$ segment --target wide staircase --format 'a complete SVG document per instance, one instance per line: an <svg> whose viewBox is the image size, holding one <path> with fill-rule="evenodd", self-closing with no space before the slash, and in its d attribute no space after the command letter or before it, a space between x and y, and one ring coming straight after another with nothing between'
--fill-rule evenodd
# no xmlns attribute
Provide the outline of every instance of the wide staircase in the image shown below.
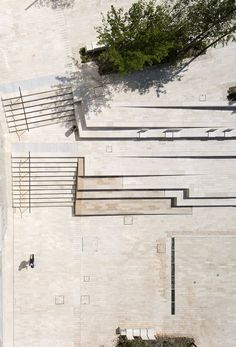
<svg viewBox="0 0 236 347"><path fill-rule="evenodd" d="M139 215L144 214L148 215L163 214L191 214L192 210L191 207L181 207L181 208L173 206L173 199L170 197L165 197L165 191L156 189L128 189L123 189L123 176L96 176L85 176L84 159L80 157L78 164L78 171L76 195L75 206L75 215L80 216L91 216L114 215Z"/></svg>
<svg viewBox="0 0 236 347"><path fill-rule="evenodd" d="M71 88L56 88L51 90L23 95L19 87L19 94L14 97L2 99L2 103L8 127L10 133L15 132L20 135L24 132L36 128L51 125L57 123L74 121L75 117L74 112L74 107L73 94Z"/></svg>
<svg viewBox="0 0 236 347"><path fill-rule="evenodd" d="M192 208L213 207L236 207L236 197L227 195L211 196L192 196L189 188L184 188L177 185L175 189L162 186L157 187L155 184L149 186L149 188L143 188L140 184L139 178L144 178L145 183L145 177L141 176L133 176L133 184L128 187L123 183L128 176L86 176L85 171L85 158L79 158L78 163L77 184L75 200L75 215L80 216L122 215L155 215L192 214ZM150 184L150 178L146 178L148 179Z"/></svg>
<svg viewBox="0 0 236 347"><path fill-rule="evenodd" d="M72 207L74 203L75 186L77 171L77 157L61 157L39 156L32 156L30 154L23 156L12 156L12 199L14 208L19 208L21 212L27 210L38 207Z"/></svg>

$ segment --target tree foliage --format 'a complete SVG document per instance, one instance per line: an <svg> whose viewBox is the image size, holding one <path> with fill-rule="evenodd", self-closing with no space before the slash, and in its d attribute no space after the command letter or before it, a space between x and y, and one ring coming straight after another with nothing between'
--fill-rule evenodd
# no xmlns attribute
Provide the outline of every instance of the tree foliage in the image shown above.
<svg viewBox="0 0 236 347"><path fill-rule="evenodd" d="M105 45L106 49L100 56L100 63L111 66L113 70L122 73L126 73L137 70L140 70L147 66L168 61L188 55L192 50L199 51L212 44L218 44L218 37L220 42L224 44L231 40L235 39L234 33L236 30L236 7L235 0L165 0L162 4L158 4L153 0L148 1L144 0L137 0L127 12L120 8L117 9L113 6L103 18L101 26L97 28L99 43Z"/></svg>

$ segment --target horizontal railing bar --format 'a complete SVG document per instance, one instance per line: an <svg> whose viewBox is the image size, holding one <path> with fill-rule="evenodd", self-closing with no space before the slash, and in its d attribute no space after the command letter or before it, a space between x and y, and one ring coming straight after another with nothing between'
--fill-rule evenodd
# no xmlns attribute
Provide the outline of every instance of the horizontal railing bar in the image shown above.
<svg viewBox="0 0 236 347"><path fill-rule="evenodd" d="M65 169L70 170L65 172L70 172L72 173L75 169L76 171L76 163L72 163L74 162L70 163L74 165L75 166L58 166L60 165L56 166L57 165L48 167L46 165L42 166L35 166L34 165L33 170L42 169L46 171L44 172L48 172L49 172L51 170L53 173L55 171L52 169ZM12 171L17 172L17 170L20 168L18 167L14 167L13 166ZM42 164L40 162L37 164L41 165L49 163L48 162L42 163ZM22 167L22 169L26 169L28 167L24 166L26 167ZM47 168L50 169L49 171L47 171Z"/></svg>
<svg viewBox="0 0 236 347"><path fill-rule="evenodd" d="M37 195L38 194L48 194L47 192L50 192L52 194L75 194L74 190L73 188L69 189L71 188L63 189L64 188L58 189L54 189L47 188L43 189L32 189L31 191L35 192L31 194L33 194ZM12 190L14 195L17 195L22 193L17 193L22 191L22 189L14 189ZM52 192L56 190L60 190L60 193L53 193L55 192ZM41 191L45 192L46 193L40 193ZM69 191L67 192L62 192L64 191ZM27 191L28 193L28 190Z"/></svg>
<svg viewBox="0 0 236 347"><path fill-rule="evenodd" d="M49 206L51 205L47 206L49 205L35 205L30 207L35 208L46 208L44 207L51 208L64 208L73 207L73 204L67 204L69 205L63 204L64 205L60 204L62 205L55 205ZM29 205L23 206L25 205L21 206L23 205L13 205L13 208L20 208L18 209L25 208L29 208Z"/></svg>
<svg viewBox="0 0 236 347"><path fill-rule="evenodd" d="M34 171L32 172L36 172L36 170L40 170L40 172L55 172L55 170L59 170L62 172L67 172L72 173L76 171L76 162L71 162L71 165L69 166L63 166L57 165L51 166L49 167L45 165L43 167L42 165L46 163L43 162L42 164L39 162L38 161L39 166L34 166L33 169ZM16 172L18 171L23 172L27 172L30 170L27 170L27 166L24 166L20 167L20 163L18 167L15 166L15 167L12 168L12 172ZM51 162L45 162L47 163L45 164L49 163ZM14 164L16 165L16 163Z"/></svg>
<svg viewBox="0 0 236 347"><path fill-rule="evenodd" d="M52 184L54 181L56 186L57 185L61 186L62 185L63 187L63 183L68 182L70 182L70 185L76 185L76 183L74 179L68 180L60 180L54 179L56 180L33 180L33 182L31 182L36 184L34 185L38 185L41 182L48 181L48 185ZM16 184L14 185L16 186L20 184L20 183L24 183L29 181L27 180L22 181L16 180L15 179L12 183ZM62 184L59 184L60 183Z"/></svg>
<svg viewBox="0 0 236 347"><path fill-rule="evenodd" d="M49 177L49 179L46 178L48 177L37 177L36 175L32 181L36 183L39 182L45 181L52 182L73 182L76 180L73 178L63 176L59 177L61 176L54 177L56 178L54 179L53 180L54 176ZM22 181L20 178L21 177L13 177L13 182L15 183L26 182L30 181L28 179L28 177L22 177Z"/></svg>
<svg viewBox="0 0 236 347"><path fill-rule="evenodd" d="M63 168L71 168L72 166L67 164L74 164L77 162L73 161L67 161L69 162L62 161L52 162L54 161L44 162L46 161L39 162L35 161L32 163L32 167L35 168L39 167L34 165L35 164L40 164L42 163L51 164L51 166L47 166L47 168L53 168L57 167L52 164L57 163L55 164L59 163L60 165L65 164L67 165L65 166L60 166ZM12 163L14 166L15 169L18 165L19 162L19 164L23 164L27 165L27 162L25 162L25 163L19 160L17 161L13 161ZM72 158L70 159L74 159L76 158Z"/></svg>
<svg viewBox="0 0 236 347"><path fill-rule="evenodd" d="M46 187L44 186L50 187L54 187L52 186L58 187L62 186L63 187L72 187L72 190L75 186L75 183L73 187L71 184L61 184L63 185L55 184L50 184L44 185L46 184L42 185L36 184L35 185L33 184L30 186L35 187ZM15 187L19 187L19 185L13 184L13 188ZM21 187L28 187L28 183L27 185L23 185L22 183ZM59 188L62 189L63 189L63 188ZM65 189L66 191L66 188L64 188Z"/></svg>
<svg viewBox="0 0 236 347"><path fill-rule="evenodd" d="M31 96L43 94L48 93L54 92L54 93L58 91L59 90L65 90L70 89L72 93L72 88L70 87L64 87L62 88L54 89L46 91L34 93L28 94L23 95L23 98ZM12 97L10 98L2 99L2 101L12 100L17 98L20 99L20 97Z"/></svg>
<svg viewBox="0 0 236 347"><path fill-rule="evenodd" d="M33 170L41 169L43 169L38 172L54 172L56 171L50 169L56 168L54 169L56 170L60 170L60 172L68 172L72 173L76 168L76 166L64 167L49 167L50 170L46 170L47 168L48 167L43 167L37 166L39 167L34 167L32 171L33 172L37 172ZM18 167L13 167L12 170L13 173L18 172L26 173L30 171L24 171L22 170ZM61 170L59 169L63 169L66 168L68 169L68 171L66 170ZM23 167L23 169L25 168L26 170L26 167Z"/></svg>
<svg viewBox="0 0 236 347"><path fill-rule="evenodd" d="M72 161L68 161L64 160L65 159L71 160L70 159L82 158L78 156L74 156L69 153L68 152L68 156L60 156L62 155L54 156L46 156L40 155L34 156L31 158L36 159L50 160L52 159L64 159L62 160L61 161L61 163L69 163ZM28 158L24 155L19 155L16 153L14 153L12 157L13 161L15 159L21 159L23 160Z"/></svg>
<svg viewBox="0 0 236 347"><path fill-rule="evenodd" d="M68 156L68 157L57 156L51 157L53 156L34 156L33 158L35 161L32 164L36 163L35 164L39 163L36 160L37 159L47 160L47 159L51 161L47 162L49 164L53 164L59 162L62 164L68 164L73 163L75 162L70 160L74 159L72 160L79 158L78 156L72 156L69 151ZM17 164L21 159L21 163L23 163L22 159L23 160L27 158L28 157L18 155L15 153L14 152L14 157L12 157L13 164ZM50 160L54 160L57 159L59 160L56 162ZM68 159L68 161L64 160L67 159ZM60 160L61 159L63 160Z"/></svg>
<svg viewBox="0 0 236 347"><path fill-rule="evenodd" d="M70 100L73 100L73 98L66 98L68 99L53 101L45 103L28 106L25 107L26 112L27 110L27 114L29 113L36 112L40 111L39 110L35 110L29 111L27 109L35 107L41 107L45 105L60 103ZM5 110L6 118L12 117L12 115L8 115L6 114L11 112L14 113L15 111L22 110L22 107L18 108L14 108L7 110ZM73 102L64 105L51 107L42 109L42 107L40 110L43 110L49 109L57 107L63 107L75 104ZM15 116L15 117L24 113L17 113L13 115Z"/></svg>
<svg viewBox="0 0 236 347"><path fill-rule="evenodd" d="M50 121L68 117L74 116L74 113L72 113L67 115L56 117L54 117L46 119L42 119L38 121L30 122L28 122L29 125L37 123ZM73 110L66 110L68 111L59 112L49 113L42 116L44 117L57 114L63 114L69 112L73 112ZM16 126L9 125L10 130L11 128L20 127L26 125L23 123L18 125L16 121ZM30 119L41 118L41 116L37 116L35 117L31 117L27 118L27 120ZM24 119L22 119L18 121L22 121Z"/></svg>
<svg viewBox="0 0 236 347"><path fill-rule="evenodd" d="M73 112L69 115L65 115L68 116L74 115L74 110L72 109L68 109L70 110L66 110L50 113L39 115L34 116L30 117L27 117L27 120L33 119L42 118L41 120L43 122L47 121L48 120L43 118L44 117L48 117L50 115L59 114L57 115L64 114L69 112ZM24 119L25 118L21 118L16 120L12 120L8 122L9 128L13 128L14 126L16 127L25 125L23 123L19 124L20 121L21 123ZM36 122L29 122L29 124L33 124ZM55 120L56 119L62 118L60 117L56 118L55 116ZM53 119L51 118L47 119L49 120ZM15 125L13 125L9 123L13 123Z"/></svg>
<svg viewBox="0 0 236 347"><path fill-rule="evenodd" d="M8 101L12 102L12 100L17 100L15 101L21 100L20 96L16 97L14 97L3 99L2 97L2 102L3 106L5 106L5 102ZM14 105L13 102L12 105Z"/></svg>
<svg viewBox="0 0 236 347"><path fill-rule="evenodd" d="M16 171L12 171L13 176L16 175L20 176L20 174L31 174L29 173L36 174L44 174L53 173L57 174L58 173L63 173L67 174L65 173L69 174L65 176L71 175L73 174L75 175L73 171L72 170L68 171L62 170L56 169L58 170L52 171L53 170L48 171L44 170L32 171L33 172L29 171L25 171L21 170Z"/></svg>
<svg viewBox="0 0 236 347"><path fill-rule="evenodd" d="M15 133L27 131L27 128L23 128L23 129L18 130L20 129L13 130L9 129L9 133ZM8 126L8 128L9 128L9 127Z"/></svg>
<svg viewBox="0 0 236 347"><path fill-rule="evenodd" d="M65 201L59 200L48 200L42 201L44 200L33 201L34 204L44 203L48 204L53 203L73 203L73 199L69 199L71 200L63 200ZM23 201L22 202L22 206L23 204L28 205L27 202L27 200ZM14 204L16 204L20 203L20 201L13 201Z"/></svg>
<svg viewBox="0 0 236 347"><path fill-rule="evenodd" d="M35 129L47 126L51 126L56 124L60 124L62 122L60 121L56 121L58 122L53 121L55 122L51 122L50 124L46 123L47 124L42 124L35 126L29 127L29 129ZM28 129L19 129L14 131L8 131L11 133L15 133L20 131L24 131ZM67 122L74 122L74 116L72 119L67 119ZM60 119L64 118L68 117L67 118L69 117L67 116L63 117L60 117ZM53 119L55 120L58 118ZM34 124L33 122L32 124Z"/></svg>
<svg viewBox="0 0 236 347"><path fill-rule="evenodd" d="M52 173L54 172L55 174L56 175L41 175L41 177L70 177L72 172L68 171L63 171L68 173L68 175L58 175L56 174L62 173L64 172L58 170L58 171L52 171L48 173ZM22 177L21 175L22 173L22 175L26 173L31 174L31 171L29 172L19 171L19 175L17 172L14 172L12 175L12 177ZM46 171L44 172L40 171L42 172L32 172L32 173L37 174L42 174L47 173ZM35 176L31 176L34 177L40 177L36 175L33 175ZM74 176L71 178L75 178L76 177L75 173ZM25 176L28 177L30 176Z"/></svg>
<svg viewBox="0 0 236 347"><path fill-rule="evenodd" d="M31 197L30 201L31 200L32 202L36 202L32 200L36 200L34 199L38 200L50 200L50 199L55 201L58 200L64 199L65 202L68 202L73 201L73 197L69 198L59 197L52 197L48 196L50 197L36 197L38 198ZM17 200L27 200L28 202L29 198L29 197L23 197Z"/></svg>
<svg viewBox="0 0 236 347"><path fill-rule="evenodd" d="M74 192L62 193L63 192L59 193L54 193L50 192L50 190L48 191L51 193L36 193L36 192L31 194L31 196L42 195L47 195L51 194L52 196L57 195L75 195L75 193ZM13 192L13 195L14 197L21 196L21 193L17 193ZM28 190L27 192L29 192Z"/></svg>
<svg viewBox="0 0 236 347"><path fill-rule="evenodd" d="M52 205L51 203L51 207L49 204L48 206L46 202L45 201L44 205L41 205L43 203L39 202L40 205L36 204L34 201L34 205L32 204L31 208L40 208L49 207L53 208L58 207L72 207L73 205L73 201L72 203L68 202L63 204L58 204L58 203L57 201L57 205ZM13 208L29 208L29 205L25 205L20 204L16 205L13 205Z"/></svg>
<svg viewBox="0 0 236 347"><path fill-rule="evenodd" d="M51 122L52 125L60 122L61 119L75 117L74 113L69 113L71 114L56 116L54 116L50 118L38 120L36 121L32 121L27 124L32 125L34 125L35 124ZM22 125L24 124L18 124L15 126L20 127L24 126ZM67 112L63 112L63 113L70 112L72 111L65 111ZM60 112L56 113L53 114L57 115L55 114L60 114ZM30 129L36 128L34 127L30 127ZM44 124L46 126L51 124ZM13 126L10 126L10 128L13 128ZM59 122L54 122L54 121L58 121ZM46 115L49 116L50 114ZM37 117L32 117L35 118Z"/></svg>
<svg viewBox="0 0 236 347"><path fill-rule="evenodd" d="M37 159L35 160L40 159L38 160L42 159L47 160L56 159L60 160L58 159L75 159L80 158L82 157L74 156L33 156L32 159ZM12 160L23 159L27 159L27 157L26 156L14 155L13 157L12 155ZM71 163L71 161L66 161L65 162L64 160L59 162L63 163ZM38 162L33 162L36 163Z"/></svg>
<svg viewBox="0 0 236 347"><path fill-rule="evenodd" d="M58 172L54 171L55 172L51 172L47 175L46 176L46 172L34 172L33 178L42 177L48 178L47 177L51 178L52 177L59 178L63 177L68 178L75 179L77 175L75 173L71 172L66 172L69 174L62 173L62 175L61 176L59 170ZM22 172L14 172L13 174L12 172L12 177L15 178L21 177L24 178L24 177L27 178L29 177L29 171L28 173ZM54 175L51 174L54 173Z"/></svg>
<svg viewBox="0 0 236 347"><path fill-rule="evenodd" d="M62 160L61 162L43 161L34 161L33 164L34 164L33 167L34 169L41 168L47 168L51 169L56 168L63 168L74 169L77 167L75 166L71 166L74 165L77 163L76 161L66 162L67 166L59 166L63 164ZM21 162L20 161L12 163L15 165L20 165ZM44 166L46 167L40 166L36 166L38 165L42 165L44 164L48 164L52 166ZM55 163L55 164L59 164L58 166L56 165L51 165ZM75 160L77 158L70 158ZM25 165L28 163L24 163ZM16 169L16 167L13 168ZM27 167L22 167L25 168ZM69 164L71 165L68 165Z"/></svg>
<svg viewBox="0 0 236 347"><path fill-rule="evenodd" d="M29 110L25 109L27 115L31 114L35 114L35 116L31 117L27 117L27 119L33 118L34 117L38 117L41 115L43 116L52 113L43 113L49 110L57 110L56 114L57 113L61 113L67 111L74 110L74 105L70 103L70 104L58 106L49 107L45 108L40 108L36 110L28 111ZM8 123L10 123L14 121L18 122L23 118L18 118L16 117L20 117L25 114L23 112L15 114L6 116L6 119ZM72 107L71 109L67 109L68 107Z"/></svg>
<svg viewBox="0 0 236 347"><path fill-rule="evenodd" d="M61 120L65 118L68 118L67 122L73 122L74 120L74 115L70 114L72 115L69 115L61 117L56 117L44 120L28 123L32 125L37 124L37 126L29 126L29 129L34 129L47 126L58 124L63 122ZM11 133L19 132L21 131L23 132L28 129L26 128L22 128L15 130L11 130L15 128L12 126L10 130L8 131ZM19 125L16 126L20 127L23 127L23 124ZM51 123L48 123L49 122Z"/></svg>
<svg viewBox="0 0 236 347"><path fill-rule="evenodd" d="M72 174L76 170L76 166L66 167L59 167L61 166L56 167L49 167L47 171L47 167L38 166L34 167L32 172L43 172L41 173L48 172L56 172L55 170L62 172L67 172ZM14 167L13 169L12 167L12 173L24 172L27 173L27 171L22 170L18 168ZM21 168L24 169L28 169L25 167ZM67 170L63 170L64 169L68 169ZM39 171L35 171L38 170L39 168ZM53 170L54 168L56 169L54 170ZM63 169L61 170L59 169ZM41 169L43 170L40 170Z"/></svg>
<svg viewBox="0 0 236 347"><path fill-rule="evenodd" d="M27 110L27 108L25 108L26 114L37 113L38 113L49 110L58 109L63 109L59 112L61 112L68 107L74 106L74 104L73 103L69 103L65 105L64 105L49 107L42 108L40 104L39 106L38 104L39 108L31 111ZM17 121L21 120L20 119L16 117L22 116L24 114L23 112L13 113L15 110L14 110L10 112L12 112L12 114L7 115L6 118L8 123L12 122L13 121L8 119L10 118L14 118Z"/></svg>
<svg viewBox="0 0 236 347"><path fill-rule="evenodd" d="M27 103L37 101L49 99L61 97L61 96L72 95L72 92L68 93L61 94L55 95L54 95L47 97L40 98L29 100L25 100L25 96L23 95L24 100L24 104ZM16 102L18 103L15 103L11 106L21 104L21 102ZM5 107L12 105L10 104L4 104Z"/></svg>
<svg viewBox="0 0 236 347"><path fill-rule="evenodd" d="M54 105L51 107L42 107L46 105L46 104L33 105L25 108L27 114L34 113L36 113L52 109L61 108L65 108L70 106L74 106L74 104L73 102L67 103L60 105L55 105L55 101L54 103L49 103ZM22 107L17 109L8 110L7 109L5 118L7 119L15 117L16 121L17 119L16 117L20 116L24 113L22 112L14 112L20 110L22 111ZM28 110L34 107L38 107L36 109L30 110Z"/></svg>

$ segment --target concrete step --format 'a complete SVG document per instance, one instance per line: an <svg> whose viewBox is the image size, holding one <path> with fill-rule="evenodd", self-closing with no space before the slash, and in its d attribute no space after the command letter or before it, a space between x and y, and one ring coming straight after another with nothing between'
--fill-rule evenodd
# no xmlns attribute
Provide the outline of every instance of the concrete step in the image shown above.
<svg viewBox="0 0 236 347"><path fill-rule="evenodd" d="M89 191L83 190L85 191L77 191L76 194L76 199L102 199L123 198L156 198L165 197L165 191L151 190L101 190L103 191L95 190Z"/></svg>
<svg viewBox="0 0 236 347"><path fill-rule="evenodd" d="M76 200L75 205L75 215L79 216L100 215L151 215L174 214L191 214L193 209L189 208L171 208L171 200L155 199L111 199L107 200L99 199L97 200Z"/></svg>
<svg viewBox="0 0 236 347"><path fill-rule="evenodd" d="M88 177L78 177L77 180L77 188L81 190L91 189L93 190L102 189L106 189L110 190L115 189L122 189L123 187L122 177L90 177L86 176Z"/></svg>

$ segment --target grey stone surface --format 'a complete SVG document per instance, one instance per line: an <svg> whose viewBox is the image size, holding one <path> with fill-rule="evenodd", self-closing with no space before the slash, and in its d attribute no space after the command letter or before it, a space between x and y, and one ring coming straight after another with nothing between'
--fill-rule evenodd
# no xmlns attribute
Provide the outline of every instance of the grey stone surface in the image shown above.
<svg viewBox="0 0 236 347"><path fill-rule="evenodd" d="M69 126L66 122L24 132L19 138L16 134L9 134L3 110L0 110L2 137L1 181L4 193L2 226L3 232L3 345L7 347L83 347L114 346L116 339L115 328L154 328L157 333L194 336L198 347L220 347L224 344L235 346L235 234L236 215L234 207L224 206L228 202L233 205L236 195L236 149L234 137L236 133L235 113L233 109L215 109L228 106L227 89L235 84L236 74L234 67L236 52L234 44L209 50L206 55L199 57L185 70L178 72L164 66L125 77L100 77L92 64L81 67L78 51L81 47L96 40L94 26L100 23L100 12L105 12L111 4L128 6L132 1L57 1L41 0L37 2L5 0L1 3L0 72L0 89L2 98L15 97L20 85L24 94L39 92L71 85L75 100L82 100L82 113L78 106L76 117L80 133L80 142L74 133L67 137ZM29 151L35 157L85 157L85 172L87 176L103 176L122 175L122 189L160 189L167 197L176 196L180 204L184 201L179 189L189 189L190 196L205 206L194 207L190 215L107 216L79 218L74 216L72 207L41 207L22 210L12 208L12 187L11 156L27 156ZM175 273L176 315L171 315L171 237L175 237ZM17 270L23 261L27 262L31 253L35 254L35 268ZM225 200L219 207L212 207L209 202ZM146 106L167 106L172 108L151 109ZM197 140L192 137L204 137L204 141ZM181 135L190 139L180 140ZM193 109L200 106L206 109Z"/></svg>

